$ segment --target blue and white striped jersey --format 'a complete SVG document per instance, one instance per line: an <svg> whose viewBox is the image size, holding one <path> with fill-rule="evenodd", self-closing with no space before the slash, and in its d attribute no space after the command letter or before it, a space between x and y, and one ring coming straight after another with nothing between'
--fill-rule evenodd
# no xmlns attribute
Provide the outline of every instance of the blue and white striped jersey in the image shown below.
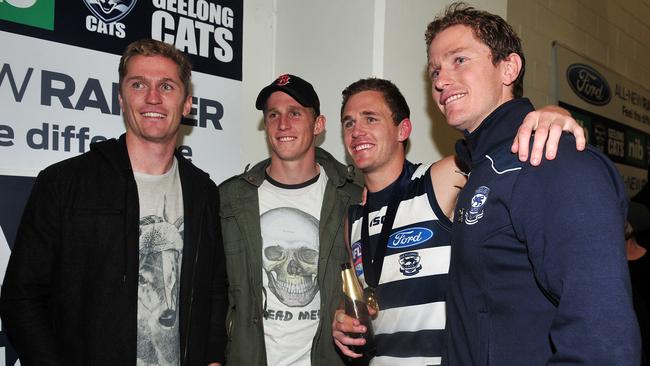
<svg viewBox="0 0 650 366"><path fill-rule="evenodd" d="M406 191L399 194L402 196L388 241L377 292L380 306L380 311L373 324L377 346L377 356L372 360L371 365L423 366L441 364L445 323L445 305L450 257L450 236L451 222L443 213L436 201L431 181L429 165L413 164L407 161L404 167L406 174L382 191L368 194L369 214L368 220L371 251L375 251L393 187L399 187L399 179L408 179ZM363 212L362 206L356 205L349 208L350 239L355 270L363 286L367 287L364 276L360 241Z"/></svg>

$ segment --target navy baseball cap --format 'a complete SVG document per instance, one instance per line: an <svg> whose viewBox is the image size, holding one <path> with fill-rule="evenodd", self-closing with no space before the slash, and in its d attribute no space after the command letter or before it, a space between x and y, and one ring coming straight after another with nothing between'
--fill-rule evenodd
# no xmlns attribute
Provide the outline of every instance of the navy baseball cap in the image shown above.
<svg viewBox="0 0 650 366"><path fill-rule="evenodd" d="M269 96L276 91L281 91L291 96L303 106L310 108L314 108L316 115L320 115L320 104L319 99L312 85L303 79L297 76L289 74L285 74L280 76L270 84L262 89L258 95L255 106L259 110L263 110Z"/></svg>

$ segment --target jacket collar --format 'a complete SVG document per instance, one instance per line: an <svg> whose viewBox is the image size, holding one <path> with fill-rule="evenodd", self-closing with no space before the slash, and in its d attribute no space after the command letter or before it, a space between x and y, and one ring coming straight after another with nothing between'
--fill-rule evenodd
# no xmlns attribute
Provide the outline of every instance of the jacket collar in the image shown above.
<svg viewBox="0 0 650 366"><path fill-rule="evenodd" d="M90 149L98 153L117 171L125 173L132 171L125 140L125 134L123 134L117 139L111 139L104 141L93 143L90 145Z"/></svg>
<svg viewBox="0 0 650 366"><path fill-rule="evenodd" d="M333 156L322 148L316 147L316 162L323 167L328 178L336 187L340 187L353 180L355 174L354 167L351 165L346 166L337 161ZM258 163L250 169L248 169L242 174L242 178L254 186L258 187L264 182L266 168L270 165L271 159L269 158Z"/></svg>
<svg viewBox="0 0 650 366"><path fill-rule="evenodd" d="M509 101L499 106L487 117L483 121L476 130L470 133L468 131L464 131L465 139L457 141L456 146L456 152L458 156L465 164L470 165L477 163L485 157L496 146L504 143L513 141L519 127L525 116L534 109L528 98L517 98Z"/></svg>

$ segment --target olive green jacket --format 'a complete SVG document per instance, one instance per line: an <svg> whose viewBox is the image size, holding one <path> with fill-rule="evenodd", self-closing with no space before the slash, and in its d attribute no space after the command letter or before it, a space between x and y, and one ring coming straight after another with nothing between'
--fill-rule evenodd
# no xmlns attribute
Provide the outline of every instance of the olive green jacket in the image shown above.
<svg viewBox="0 0 650 366"><path fill-rule="evenodd" d="M221 206L220 210L229 285L228 342L226 357L228 366L254 366L267 364L264 339L263 322L264 300L262 294L262 239L261 235L258 190L265 178L265 169L271 163L268 158L242 174L231 178L220 185ZM332 318L341 300L341 287L340 264L349 260L348 253L344 243L344 219L348 205L360 202L361 188L351 180L355 170L338 162L326 151L316 147L316 160L324 169L328 177L320 216L318 282L321 300L320 311L321 317L316 334L312 342L311 365L335 366L344 364L331 337Z"/></svg>

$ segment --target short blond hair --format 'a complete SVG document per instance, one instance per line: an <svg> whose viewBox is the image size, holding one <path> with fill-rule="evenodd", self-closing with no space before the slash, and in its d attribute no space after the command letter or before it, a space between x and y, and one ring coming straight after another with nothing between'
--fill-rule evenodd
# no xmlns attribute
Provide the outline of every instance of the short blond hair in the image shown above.
<svg viewBox="0 0 650 366"><path fill-rule="evenodd" d="M128 63L131 58L138 55L145 56L154 56L159 55L169 59L175 63L178 67L178 75L182 82L185 90L184 93L185 97L189 95L191 79L191 63L185 54L172 45L159 41L151 39L142 39L130 43L126 48L120 60L118 69L119 77L119 90L121 94L122 83L127 71Z"/></svg>

